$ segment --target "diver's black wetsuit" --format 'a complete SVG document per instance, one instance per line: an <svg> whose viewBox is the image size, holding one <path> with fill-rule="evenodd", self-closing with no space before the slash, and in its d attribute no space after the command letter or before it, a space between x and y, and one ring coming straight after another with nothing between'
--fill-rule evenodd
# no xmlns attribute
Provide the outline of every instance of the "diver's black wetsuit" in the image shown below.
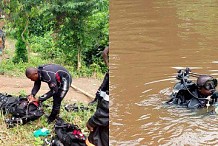
<svg viewBox="0 0 218 146"><path fill-rule="evenodd" d="M171 99L166 103L170 104L176 104L187 107L191 109L200 108L206 107L207 102L208 104L207 96L204 96L199 93L197 86L193 84L192 86L188 87L188 91L187 89L182 89L178 91L178 93L173 95ZM211 99L210 104L217 102L217 92L215 92L211 97L212 101Z"/></svg>
<svg viewBox="0 0 218 146"><path fill-rule="evenodd" d="M39 96L39 101L44 101L53 96L53 106L52 111L50 116L54 117L59 113L60 109L61 102L65 96L68 91L70 86L72 82L72 78L69 72L63 67L59 65L53 64L46 64L48 65L39 66L38 69L39 78L36 82L35 80L34 86L32 90L32 95L34 95L34 97L39 90L41 85L41 82L47 82L50 89L50 91L40 97Z"/></svg>
<svg viewBox="0 0 218 146"><path fill-rule="evenodd" d="M93 127L94 131L90 132L90 134L88 138L89 142L97 146L108 146L109 144L109 73L106 73L105 77L102 84L101 85L99 94L96 94L98 99L98 103L96 111L92 117L90 118L88 122L91 127Z"/></svg>

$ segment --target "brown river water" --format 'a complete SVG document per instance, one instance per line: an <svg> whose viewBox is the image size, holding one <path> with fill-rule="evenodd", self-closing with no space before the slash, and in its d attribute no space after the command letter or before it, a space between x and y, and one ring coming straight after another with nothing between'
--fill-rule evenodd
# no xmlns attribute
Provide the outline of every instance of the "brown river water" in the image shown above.
<svg viewBox="0 0 218 146"><path fill-rule="evenodd" d="M159 145L167 146L178 145L178 146L187 145L195 146L200 145L218 145L218 115L208 115L206 109L194 111L173 106L168 106L164 104L168 99L173 86L177 81L175 78L177 70L183 67L190 67L194 73L209 74L218 79L218 2L214 0L200 0L196 1L184 0L114 0L110 2L110 94L111 98L110 103L110 146L143 146L150 145L154 146Z"/></svg>

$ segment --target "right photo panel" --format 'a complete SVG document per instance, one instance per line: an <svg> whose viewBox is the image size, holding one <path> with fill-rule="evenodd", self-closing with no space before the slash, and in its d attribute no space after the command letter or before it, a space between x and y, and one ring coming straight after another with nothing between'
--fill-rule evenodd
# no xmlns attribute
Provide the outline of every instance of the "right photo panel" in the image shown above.
<svg viewBox="0 0 218 146"><path fill-rule="evenodd" d="M196 1L182 0L170 0L166 1L160 0L112 0L110 3L110 26L109 30L110 34L110 97L110 140L109 145L114 146L176 146L218 145L218 105L217 101L218 95L217 87L218 67L218 5L217 1L205 0Z"/></svg>

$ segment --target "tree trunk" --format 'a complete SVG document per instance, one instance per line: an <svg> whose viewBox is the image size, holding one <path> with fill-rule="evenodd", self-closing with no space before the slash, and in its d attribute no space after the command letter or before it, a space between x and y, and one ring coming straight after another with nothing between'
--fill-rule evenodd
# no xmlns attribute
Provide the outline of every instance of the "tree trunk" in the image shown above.
<svg viewBox="0 0 218 146"><path fill-rule="evenodd" d="M25 39L24 34L27 30L28 26L28 19L27 19L25 27L21 35L22 39L25 43L27 48L27 53L28 61L29 63L30 53L30 47L29 42Z"/></svg>
<svg viewBox="0 0 218 146"><path fill-rule="evenodd" d="M77 69L78 71L81 67L81 49L82 48L78 47L78 58Z"/></svg>

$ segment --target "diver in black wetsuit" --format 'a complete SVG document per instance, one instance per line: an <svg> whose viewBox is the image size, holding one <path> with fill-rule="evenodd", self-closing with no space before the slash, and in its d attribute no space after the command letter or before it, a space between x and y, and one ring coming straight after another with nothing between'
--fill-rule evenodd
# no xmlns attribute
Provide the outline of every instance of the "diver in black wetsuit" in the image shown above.
<svg viewBox="0 0 218 146"><path fill-rule="evenodd" d="M26 76L33 81L34 81L34 86L32 90L31 95L28 96L29 101L37 101L42 102L53 96L53 106L52 111L49 117L48 118L48 123L50 123L54 121L57 117L60 111L61 102L67 93L72 82L72 78L69 72L63 67L59 65L53 64L49 64L41 66L40 66L37 68L35 68L31 67L26 69ZM39 91L41 84L41 82L47 82L50 89L51 90L38 98L35 98L36 93Z"/></svg>
<svg viewBox="0 0 218 146"><path fill-rule="evenodd" d="M215 104L213 103L217 102L217 93L215 89L217 85L217 80L212 77L213 76L205 75L199 75L197 79L197 83L196 84L189 80L183 80L180 78L182 83L177 84L180 86L179 88L175 86L174 90L177 92L173 92L171 96L172 98L166 103L171 104L177 104L191 109L200 108L206 107L208 103L211 104ZM178 80L178 75L177 78Z"/></svg>

